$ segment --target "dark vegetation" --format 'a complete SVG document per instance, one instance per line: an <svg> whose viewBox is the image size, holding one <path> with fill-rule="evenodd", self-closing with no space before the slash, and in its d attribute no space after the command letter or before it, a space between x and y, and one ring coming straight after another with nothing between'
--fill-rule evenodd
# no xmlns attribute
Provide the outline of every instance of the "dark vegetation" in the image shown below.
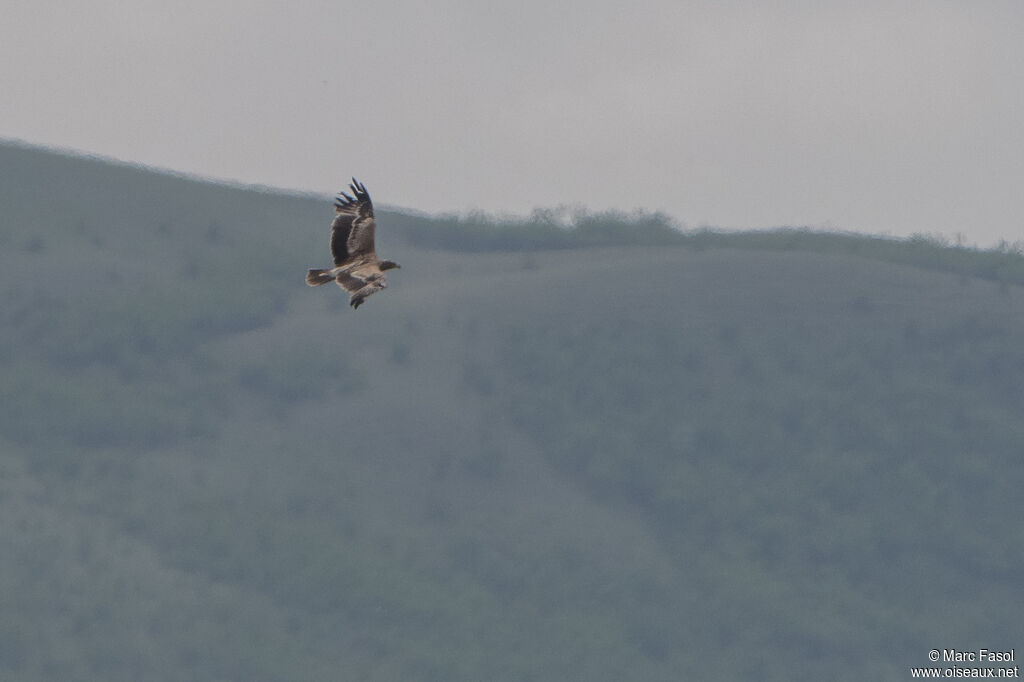
<svg viewBox="0 0 1024 682"><path fill-rule="evenodd" d="M304 269L326 261L330 201L224 186L9 145L0 147L0 318L0 680L733 680L905 679L931 648L1020 647L1024 549L1021 454L1024 447L1024 263L1017 245L984 251L929 238L898 240L792 229L742 233L677 230L660 214L535 213L530 219L436 218L380 211L379 251L404 263L388 290L354 313L339 290L304 286Z"/></svg>

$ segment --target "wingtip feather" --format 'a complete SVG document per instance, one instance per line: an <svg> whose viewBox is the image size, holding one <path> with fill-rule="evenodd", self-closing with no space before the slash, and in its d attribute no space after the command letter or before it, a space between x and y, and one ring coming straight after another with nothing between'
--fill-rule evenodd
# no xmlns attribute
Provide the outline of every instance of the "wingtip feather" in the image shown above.
<svg viewBox="0 0 1024 682"><path fill-rule="evenodd" d="M357 197L368 196L365 186L361 183L354 177L352 177L352 182L350 186L353 191Z"/></svg>

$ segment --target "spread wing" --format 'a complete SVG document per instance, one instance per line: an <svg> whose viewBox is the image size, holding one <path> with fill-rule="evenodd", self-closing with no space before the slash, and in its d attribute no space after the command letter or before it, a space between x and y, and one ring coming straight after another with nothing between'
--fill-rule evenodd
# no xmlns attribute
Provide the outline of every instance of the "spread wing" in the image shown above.
<svg viewBox="0 0 1024 682"><path fill-rule="evenodd" d="M331 249L335 265L342 265L358 257L368 255L376 259L374 240L375 224L372 203L364 185L353 178L350 187L354 197L342 191L335 200L336 216L332 224Z"/></svg>

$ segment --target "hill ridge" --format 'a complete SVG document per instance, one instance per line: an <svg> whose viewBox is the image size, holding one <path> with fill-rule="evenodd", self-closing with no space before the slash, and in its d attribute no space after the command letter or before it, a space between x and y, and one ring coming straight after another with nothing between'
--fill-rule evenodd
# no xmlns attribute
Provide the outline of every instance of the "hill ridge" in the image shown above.
<svg viewBox="0 0 1024 682"><path fill-rule="evenodd" d="M403 263L385 292L354 313L340 290L305 286L304 271L326 258L330 202L219 187L0 145L0 276L4 333L0 343L0 540L0 678L24 680L276 680L680 679L901 679L939 641L1008 649L1019 639L1021 444L1024 440L1024 309L1014 248L985 252L922 241L879 242L803 231L737 234L680 231L649 216L585 216L589 227L492 221L476 250L449 249L479 221L384 213L380 249Z"/></svg>

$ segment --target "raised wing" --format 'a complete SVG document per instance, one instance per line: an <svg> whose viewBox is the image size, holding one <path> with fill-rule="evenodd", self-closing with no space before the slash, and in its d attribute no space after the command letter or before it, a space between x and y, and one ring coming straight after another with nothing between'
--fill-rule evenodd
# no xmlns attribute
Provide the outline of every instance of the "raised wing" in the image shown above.
<svg viewBox="0 0 1024 682"><path fill-rule="evenodd" d="M374 240L375 230L375 221L371 199L364 186L353 177L350 187L354 197L342 191L335 200L336 216L332 224L331 249L335 265L343 265L359 257L368 255L376 259Z"/></svg>

